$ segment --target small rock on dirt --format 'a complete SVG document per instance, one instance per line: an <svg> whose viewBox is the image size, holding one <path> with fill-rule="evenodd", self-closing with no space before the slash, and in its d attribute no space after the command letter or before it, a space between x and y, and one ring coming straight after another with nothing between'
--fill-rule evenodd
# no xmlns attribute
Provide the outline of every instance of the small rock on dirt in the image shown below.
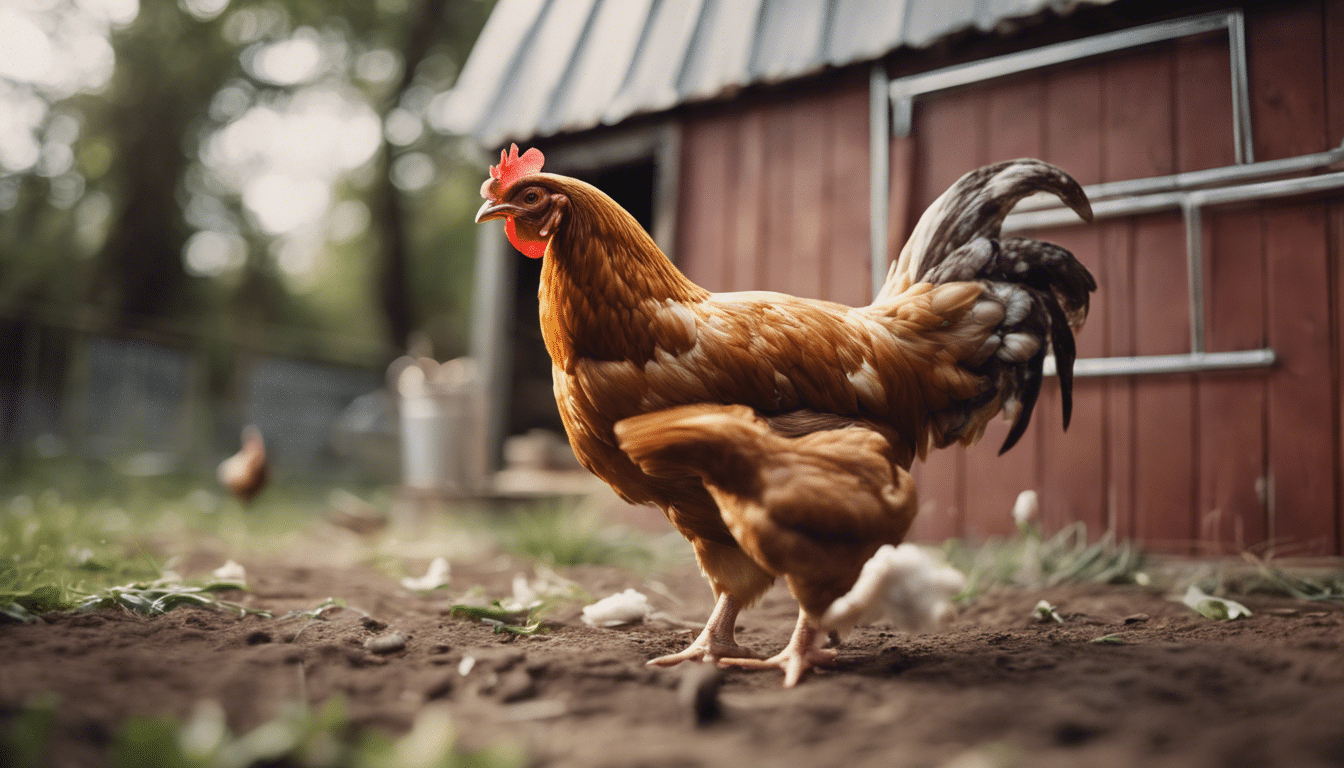
<svg viewBox="0 0 1344 768"><path fill-rule="evenodd" d="M723 674L717 667L707 664L689 664L682 674L678 687L678 699L682 706L689 709L696 725L701 726L718 720L722 715L722 707L719 697Z"/></svg>
<svg viewBox="0 0 1344 768"><path fill-rule="evenodd" d="M404 650L407 644L407 638L398 632L392 632L368 639L365 643L366 649L372 653L379 654L388 654Z"/></svg>

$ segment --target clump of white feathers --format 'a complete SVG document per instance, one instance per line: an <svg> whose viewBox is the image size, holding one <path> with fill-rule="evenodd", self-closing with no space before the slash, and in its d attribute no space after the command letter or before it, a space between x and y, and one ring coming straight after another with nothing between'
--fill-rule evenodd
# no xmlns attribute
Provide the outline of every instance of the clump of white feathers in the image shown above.
<svg viewBox="0 0 1344 768"><path fill-rule="evenodd" d="M858 579L848 593L834 601L821 618L821 624L825 629L844 632L860 624L886 623L906 632L926 632L939 628L952 614L952 599L965 589L966 581L963 574L924 548L911 544L897 546L884 545L865 564Z"/></svg>
<svg viewBox="0 0 1344 768"><path fill-rule="evenodd" d="M641 622L650 616L652 609L647 596L633 589L627 589L622 592L611 595L583 608L581 614L582 621L590 626L606 628Z"/></svg>

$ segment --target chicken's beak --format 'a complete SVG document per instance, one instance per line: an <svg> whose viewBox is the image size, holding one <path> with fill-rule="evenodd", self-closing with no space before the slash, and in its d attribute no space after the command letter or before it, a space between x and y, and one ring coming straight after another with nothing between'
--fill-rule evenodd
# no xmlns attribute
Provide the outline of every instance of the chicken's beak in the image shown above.
<svg viewBox="0 0 1344 768"><path fill-rule="evenodd" d="M520 209L515 206L508 203L497 203L487 200L480 208L475 217L475 223L480 223L491 220L501 218L514 214L519 213Z"/></svg>

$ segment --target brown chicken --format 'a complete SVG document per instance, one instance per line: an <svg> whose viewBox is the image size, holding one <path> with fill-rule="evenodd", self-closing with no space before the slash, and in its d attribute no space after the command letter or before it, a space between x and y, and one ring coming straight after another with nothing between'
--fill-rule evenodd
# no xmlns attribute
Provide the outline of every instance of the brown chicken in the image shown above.
<svg viewBox="0 0 1344 768"><path fill-rule="evenodd" d="M752 408L779 434L794 437L863 423L888 439L893 464L905 469L931 448L978 441L989 419L1001 411L1014 422L1002 450L1010 448L1025 430L1040 387L1047 348L1054 348L1067 426L1074 352L1072 329L1081 326L1095 281L1066 250L1034 240L998 238L1001 222L1018 199L1039 191L1055 194L1086 219L1092 215L1083 189L1062 170L1038 160L1015 160L981 168L962 177L924 213L872 305L856 308L769 292L711 294L678 271L633 218L600 190L572 178L539 172L544 158L534 149L519 157L514 146L482 185L483 204L475 220L505 218L508 239L528 257L544 258L539 295L542 333L552 360L556 401L578 460L632 503L657 505L691 544L718 600L704 631L685 650L649 662L665 666L685 660L722 660L750 655L733 640L736 616L764 592L776 577L739 542L699 475L660 477L645 473L619 445L613 427L623 419L690 403L737 404Z"/></svg>
<svg viewBox="0 0 1344 768"><path fill-rule="evenodd" d="M784 578L801 609L793 639L781 654L761 662L750 659L723 660L738 666L783 666L786 686L792 687L811 665L834 659L834 652L819 647L831 627L822 619L831 605L853 587L868 560L883 544L900 545L918 509L913 479L899 464L891 437L861 424L787 438L745 406L689 405L624 419L614 426L619 446L647 474L658 477L698 476L710 493L734 539L756 564L772 576Z"/></svg>
<svg viewBox="0 0 1344 768"><path fill-rule="evenodd" d="M244 504L248 504L263 490L268 478L268 469L265 445L260 431L255 425L247 425L242 432L242 446L239 452L223 461L217 469L217 477L220 483L237 499Z"/></svg>

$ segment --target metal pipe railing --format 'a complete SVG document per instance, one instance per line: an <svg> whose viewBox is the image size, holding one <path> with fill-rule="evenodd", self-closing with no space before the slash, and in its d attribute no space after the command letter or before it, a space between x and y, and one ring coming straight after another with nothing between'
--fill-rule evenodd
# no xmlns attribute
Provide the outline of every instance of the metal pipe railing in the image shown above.
<svg viewBox="0 0 1344 768"><path fill-rule="evenodd" d="M918 96L1159 42L1222 30L1228 34L1233 119L1232 129L1236 165L1159 177L1098 184L1086 188L1096 220L1179 209L1184 215L1190 307L1191 352L1186 354L1077 360L1074 374L1081 377L1190 372L1269 367L1276 360L1272 349L1210 353L1205 350L1204 276L1202 214L1203 206L1302 194L1344 187L1344 173L1230 186L1251 179L1313 171L1344 161L1344 146L1322 153L1261 163L1254 163L1244 16L1239 9L1156 23L887 81L881 64L872 69L870 84L870 192L872 276L875 294L886 274L891 135L908 136L913 127L913 102ZM1004 222L1004 232L1077 224L1082 220L1054 199L1028 199Z"/></svg>
<svg viewBox="0 0 1344 768"><path fill-rule="evenodd" d="M1273 349L1263 349L1225 352L1199 352L1158 355L1077 359L1074 368L1074 378L1105 377L1109 376L1175 374L1266 368L1272 367L1277 359ZM1057 375L1054 357L1047 357L1044 372L1047 377Z"/></svg>
<svg viewBox="0 0 1344 768"><path fill-rule="evenodd" d="M1344 162L1344 146L1327 151L1255 163L1233 165L1169 175L1094 184L1083 189L1094 206L1111 199L1180 191L1190 191L1204 187L1225 186L1266 177L1291 175L1312 172ZM1047 209L1066 209L1055 196L1040 194L1025 199L1015 208L1015 214Z"/></svg>
<svg viewBox="0 0 1344 768"><path fill-rule="evenodd" d="M1224 29L1229 37L1229 55L1231 66L1234 146L1238 163L1253 163L1250 110L1244 34L1244 16L1239 9L1161 22L1001 56L892 80L888 88L893 110L892 129L896 136L909 136L913 122L913 101L918 96L1145 45Z"/></svg>

